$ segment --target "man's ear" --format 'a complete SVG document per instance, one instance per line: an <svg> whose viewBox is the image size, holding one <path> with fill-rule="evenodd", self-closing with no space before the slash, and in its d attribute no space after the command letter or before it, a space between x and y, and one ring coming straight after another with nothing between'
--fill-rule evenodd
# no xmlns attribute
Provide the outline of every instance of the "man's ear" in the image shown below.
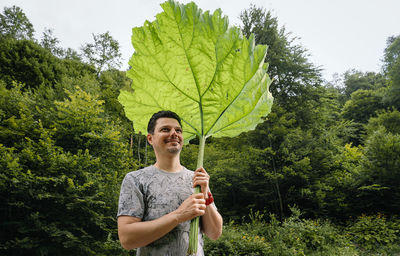
<svg viewBox="0 0 400 256"><path fill-rule="evenodd" d="M152 145L152 134L148 133L150 134L147 134L147 140L150 145Z"/></svg>

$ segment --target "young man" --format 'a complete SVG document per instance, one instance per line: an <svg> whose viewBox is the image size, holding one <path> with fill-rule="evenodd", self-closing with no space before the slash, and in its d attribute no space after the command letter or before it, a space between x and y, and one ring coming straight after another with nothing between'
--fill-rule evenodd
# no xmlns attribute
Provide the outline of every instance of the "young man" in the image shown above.
<svg viewBox="0 0 400 256"><path fill-rule="evenodd" d="M136 255L169 255L173 256L186 255L188 249L189 239L190 222L194 217L201 216L201 230L211 239L218 239L222 232L222 219L209 195L209 176L203 167L194 172L187 169L180 164L180 154L183 144L183 138L180 118L176 113L169 111L161 111L154 114L149 122L147 140L153 147L156 157L156 164L127 174L122 184L119 202L118 217L118 233L121 244L126 249L139 248ZM199 242L197 255L204 255L202 235L199 231ZM203 193L193 194L193 188L199 184Z"/></svg>

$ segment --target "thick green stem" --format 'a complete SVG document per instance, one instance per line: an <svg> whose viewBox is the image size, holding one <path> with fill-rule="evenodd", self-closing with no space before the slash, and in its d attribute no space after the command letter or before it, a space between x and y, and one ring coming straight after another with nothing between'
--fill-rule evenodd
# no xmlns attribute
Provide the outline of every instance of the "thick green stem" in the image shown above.
<svg viewBox="0 0 400 256"><path fill-rule="evenodd" d="M197 253L198 243L199 221L200 217L195 217L197 218L192 219L190 226L189 241L188 255L196 254ZM203 135L200 139L199 149L196 169L202 167L203 167L204 152L205 142L206 139ZM202 192L200 186L196 186L194 190L194 194Z"/></svg>
<svg viewBox="0 0 400 256"><path fill-rule="evenodd" d="M204 151L206 138L204 136L200 138L198 157L197 161L197 165L196 169L202 167L203 167Z"/></svg>

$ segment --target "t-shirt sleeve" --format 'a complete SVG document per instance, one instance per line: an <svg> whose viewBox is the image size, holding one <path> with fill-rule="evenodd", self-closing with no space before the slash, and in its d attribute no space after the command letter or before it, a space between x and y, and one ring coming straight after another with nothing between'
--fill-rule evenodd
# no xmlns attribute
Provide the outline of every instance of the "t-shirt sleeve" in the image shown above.
<svg viewBox="0 0 400 256"><path fill-rule="evenodd" d="M121 187L117 217L122 215L126 215L143 219L144 211L144 205L143 194L140 190L135 182L134 178L131 174L127 174L124 179L122 183Z"/></svg>

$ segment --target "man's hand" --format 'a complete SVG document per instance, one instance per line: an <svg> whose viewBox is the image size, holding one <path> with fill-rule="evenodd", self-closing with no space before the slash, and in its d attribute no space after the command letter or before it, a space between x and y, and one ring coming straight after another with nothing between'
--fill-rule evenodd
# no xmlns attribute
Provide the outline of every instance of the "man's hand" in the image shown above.
<svg viewBox="0 0 400 256"><path fill-rule="evenodd" d="M209 179L210 177L207 173L203 167L199 167L194 173L193 180L193 187L196 187L198 184L201 188L201 191L206 199L207 199L208 195L207 194L209 191Z"/></svg>
<svg viewBox="0 0 400 256"><path fill-rule="evenodd" d="M222 227L223 221L221 216L216 209L215 205L210 205L210 207L206 207L204 216L202 214L202 230L210 239L215 240L221 236L222 232ZM194 187L198 185L201 187L201 193L197 195L201 195L205 198L208 198L209 186L209 181L210 177L207 173L204 168L200 167L195 171L193 179L193 185Z"/></svg>
<svg viewBox="0 0 400 256"><path fill-rule="evenodd" d="M192 219L198 216L201 216L205 214L206 204L205 206L206 199L205 201L204 196L201 192L197 194L193 194L186 199L178 208L175 212L177 215L178 222L181 223Z"/></svg>

